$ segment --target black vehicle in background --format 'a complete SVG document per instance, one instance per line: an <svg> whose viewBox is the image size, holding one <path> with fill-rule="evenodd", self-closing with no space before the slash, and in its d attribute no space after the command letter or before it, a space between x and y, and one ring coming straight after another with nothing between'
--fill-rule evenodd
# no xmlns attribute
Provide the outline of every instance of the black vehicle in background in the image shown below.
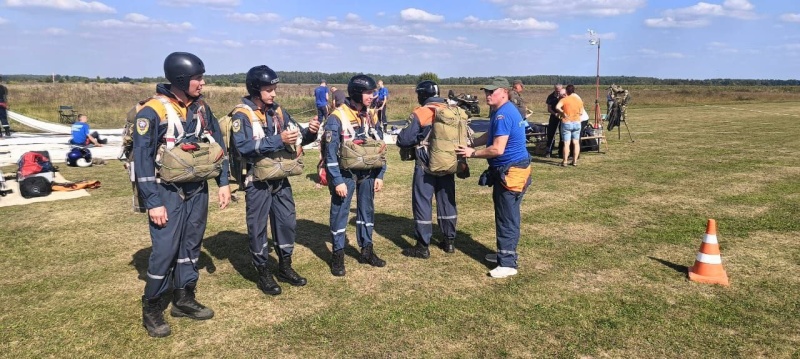
<svg viewBox="0 0 800 359"><path fill-rule="evenodd" d="M453 90L449 90L448 95L448 100L455 102L456 105L466 111L470 117L478 116L480 113L480 109L477 96L470 95L462 93L456 96Z"/></svg>

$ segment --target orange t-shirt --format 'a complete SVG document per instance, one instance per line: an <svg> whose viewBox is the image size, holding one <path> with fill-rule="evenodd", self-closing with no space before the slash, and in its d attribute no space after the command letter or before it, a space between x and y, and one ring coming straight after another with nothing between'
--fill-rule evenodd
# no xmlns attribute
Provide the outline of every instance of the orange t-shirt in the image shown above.
<svg viewBox="0 0 800 359"><path fill-rule="evenodd" d="M563 122L580 122L580 118L581 110L583 107L583 101L576 96L570 95L559 101L559 105L562 106L561 108L565 115Z"/></svg>

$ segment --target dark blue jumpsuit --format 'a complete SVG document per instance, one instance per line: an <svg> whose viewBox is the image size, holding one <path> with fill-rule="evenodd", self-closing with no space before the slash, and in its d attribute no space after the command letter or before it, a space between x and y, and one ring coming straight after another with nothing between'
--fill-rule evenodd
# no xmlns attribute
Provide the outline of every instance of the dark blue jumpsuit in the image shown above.
<svg viewBox="0 0 800 359"><path fill-rule="evenodd" d="M415 223L415 238L427 246L430 244L432 235L432 201L435 194L437 206L437 220L444 236L454 241L456 234L457 215L455 189L455 174L450 174L438 176L426 172L428 157L427 149L420 147L415 150L416 155L415 166L412 183L412 210ZM397 146L406 148L415 147L428 136L432 127L433 116L435 116L433 109L427 108L423 105L415 110L410 116L408 126L401 130L397 138ZM445 103L444 99L437 97L432 97L426 100L425 105L436 103Z"/></svg>
<svg viewBox="0 0 800 359"><path fill-rule="evenodd" d="M272 237L275 243L276 251L280 257L285 258L292 256L296 234L296 211L291 186L288 178L278 180L256 181L249 176L245 186L246 220L254 266L261 266L267 263L268 255L268 243L266 231L267 219L269 219ZM241 100L244 105L249 106L256 114L265 134L264 139L254 140L252 123L246 112L236 111L232 116L232 135L236 150L243 157L248 159L247 170L249 174L254 161L270 152L280 151L285 148L280 134L291 123L300 128L290 115L276 104L264 109L260 109L247 96ZM313 142L317 136L306 128L301 130L303 145ZM283 123L281 123L274 111L282 111Z"/></svg>
<svg viewBox="0 0 800 359"><path fill-rule="evenodd" d="M197 261L200 254L200 249L206 226L208 210L208 186L206 181L189 183L169 183L161 181L157 178L155 160L158 147L165 142L167 123L163 104L158 99L151 99L137 114L136 127L133 132L134 173L140 195L147 210L162 206L166 207L168 220L163 228L149 221L149 226L152 244L152 252L149 260L144 295L147 300L159 297L169 289L170 281L175 289L182 289L195 286L198 279ZM182 143L200 142L193 134L198 119L204 128L210 132L217 143L222 143L220 127L210 108L202 101L202 97L194 99L187 105L178 100L169 90L170 85L158 84L156 90L158 95L169 97L181 119L186 135ZM222 165L222 172L216 179L218 186L228 186L228 161L226 157Z"/></svg>
<svg viewBox="0 0 800 359"><path fill-rule="evenodd" d="M356 239L360 248L371 245L374 223L374 187L375 179L382 179L386 170L386 163L380 168L365 170L348 170L340 168L339 151L343 139L340 113L338 109L330 113L324 125L323 150L329 189L331 196L330 223L331 236L333 245L333 252L345 248L345 235L353 192L357 191ZM358 116L358 126L354 125L356 133L356 138L366 138L365 126L375 131L380 138L384 138L381 126L376 123L377 117L373 114L368 121L366 109L362 109ZM343 182L347 187L347 196L343 198L336 194L335 187ZM347 98L344 105L339 107L343 111L355 112Z"/></svg>

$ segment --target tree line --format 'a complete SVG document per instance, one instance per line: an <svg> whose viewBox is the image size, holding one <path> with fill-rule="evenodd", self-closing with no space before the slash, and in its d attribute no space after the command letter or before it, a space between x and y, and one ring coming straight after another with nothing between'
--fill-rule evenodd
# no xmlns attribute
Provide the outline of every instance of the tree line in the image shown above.
<svg viewBox="0 0 800 359"><path fill-rule="evenodd" d="M794 79L785 80L771 79L731 79L727 78L709 79L664 79L652 77L626 76L600 76L603 84L614 83L622 85L691 85L736 86L800 86L800 80ZM93 77L62 75L34 75L22 74L20 75L3 75L4 82L75 83L148 83L167 82L164 77L144 77L134 78L126 76L118 77ZM421 74L391 75L367 74L377 80L381 78L386 84L399 85L413 85L423 80L433 80L442 85L479 85L488 83L492 77L457 77L439 78L435 73L426 72ZM318 72L278 71L282 83L291 84L316 84L324 80L329 83L340 84L347 83L351 77L361 73L351 72L327 73ZM510 80L521 79L525 85L551 85L556 83L582 85L593 85L596 81L596 76L534 75L532 76L503 76ZM236 86L245 82L246 73L206 75L205 79L207 83L220 86Z"/></svg>

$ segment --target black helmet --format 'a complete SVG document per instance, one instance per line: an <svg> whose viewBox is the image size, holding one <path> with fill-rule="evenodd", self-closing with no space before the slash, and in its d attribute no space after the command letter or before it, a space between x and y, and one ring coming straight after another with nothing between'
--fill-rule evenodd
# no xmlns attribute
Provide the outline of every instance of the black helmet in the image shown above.
<svg viewBox="0 0 800 359"><path fill-rule="evenodd" d="M439 87L435 82L428 80L419 83L416 87L415 91L417 94L418 101L420 105L423 105L426 100L431 97L439 97Z"/></svg>
<svg viewBox="0 0 800 359"><path fill-rule="evenodd" d="M372 91L376 89L377 85L374 79L366 75L356 75L349 80L347 87L347 92L351 102L362 103L362 96L363 92L368 91Z"/></svg>
<svg viewBox="0 0 800 359"><path fill-rule="evenodd" d="M281 81L280 80L277 74L272 69L265 65L262 65L251 68L246 75L246 87L250 96L260 96L260 87L277 84Z"/></svg>
<svg viewBox="0 0 800 359"><path fill-rule="evenodd" d="M185 52L174 52L167 56L164 62L164 70L166 79L174 86L183 91L188 91L191 77L205 73L205 68L203 62L196 55Z"/></svg>

